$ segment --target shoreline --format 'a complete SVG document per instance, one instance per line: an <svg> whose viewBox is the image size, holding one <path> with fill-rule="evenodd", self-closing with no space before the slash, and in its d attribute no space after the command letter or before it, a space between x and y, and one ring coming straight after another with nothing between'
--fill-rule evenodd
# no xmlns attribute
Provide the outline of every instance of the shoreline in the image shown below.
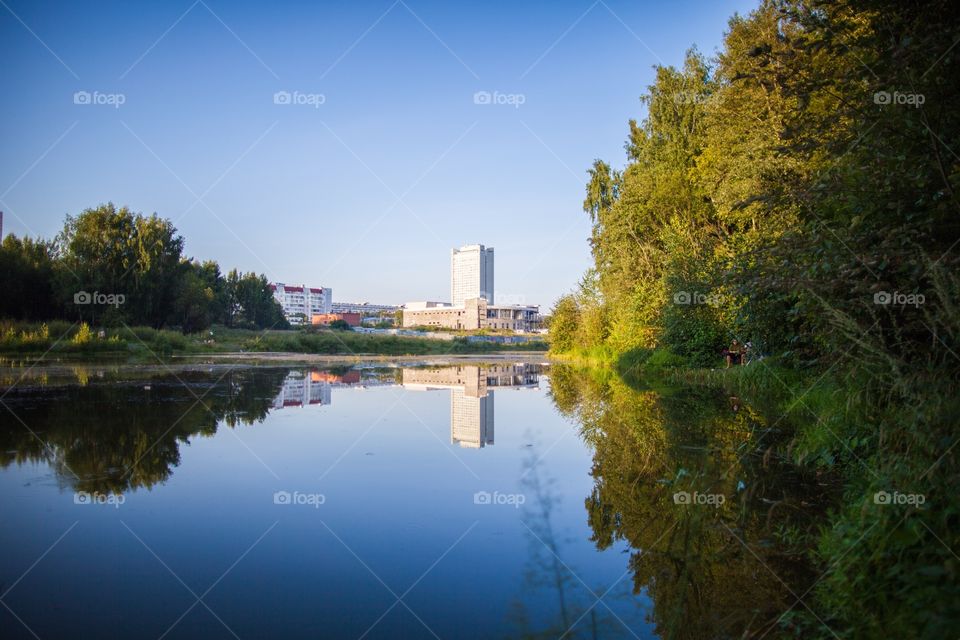
<svg viewBox="0 0 960 640"><path fill-rule="evenodd" d="M332 364L336 365L349 364L382 363L394 364L413 363L430 365L437 364L519 362L534 364L543 363L549 359L546 351L497 351L489 353L430 355L388 355L366 354L312 354L293 352L228 352L212 354L182 354L174 355L169 359L184 361L210 361L260 364L264 363L279 364Z"/></svg>
<svg viewBox="0 0 960 640"><path fill-rule="evenodd" d="M546 352L517 351L482 354L418 355L339 355L274 352L251 353L243 352L229 352L213 354L191 354L177 355L153 362L120 361L92 358L44 358L35 360L22 355L20 359L0 361L0 391L28 387L39 378L52 382L64 378L90 377L101 381L106 375L110 379L117 375L151 376L157 374L174 374L198 371L206 372L245 368L318 367L349 367L369 365L387 368L407 367L429 367L503 364L507 363L530 364L551 364Z"/></svg>

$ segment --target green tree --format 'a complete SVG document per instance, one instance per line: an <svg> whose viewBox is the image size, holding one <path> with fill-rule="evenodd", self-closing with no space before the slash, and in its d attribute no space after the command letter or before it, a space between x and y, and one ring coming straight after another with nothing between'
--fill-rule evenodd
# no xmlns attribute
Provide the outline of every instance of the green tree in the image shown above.
<svg viewBox="0 0 960 640"><path fill-rule="evenodd" d="M8 234L0 246L0 317L30 320L43 320L59 317L63 309L63 300L59 297L58 282L60 276L53 244L42 240L34 240L28 237L21 239Z"/></svg>
<svg viewBox="0 0 960 640"><path fill-rule="evenodd" d="M70 300L79 287L86 291L125 296L124 304L110 313L119 321L131 324L144 324L159 328L163 326L173 311L181 273L180 265L183 241L170 221L159 218L156 214L147 217L109 203L94 209L87 209L76 217L68 216L57 242L64 268L77 276L77 282L70 281L62 295ZM74 306L75 317L93 320L106 311L96 304Z"/></svg>
<svg viewBox="0 0 960 640"><path fill-rule="evenodd" d="M330 322L329 327L330 329L342 331L352 331L353 329L351 325L342 319L337 319Z"/></svg>
<svg viewBox="0 0 960 640"><path fill-rule="evenodd" d="M577 337L579 333L580 315L580 310L576 300L572 294L568 294L557 300L550 313L548 330L551 350L560 353L572 350L576 345Z"/></svg>

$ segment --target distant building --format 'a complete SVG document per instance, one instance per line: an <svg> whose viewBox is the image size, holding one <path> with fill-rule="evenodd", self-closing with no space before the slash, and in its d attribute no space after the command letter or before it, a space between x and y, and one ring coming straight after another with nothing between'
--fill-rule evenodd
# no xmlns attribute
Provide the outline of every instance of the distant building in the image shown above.
<svg viewBox="0 0 960 640"><path fill-rule="evenodd" d="M490 304L494 303L494 248L482 245L468 245L460 248L451 250L451 301L454 306L462 306L466 300L473 298L482 298Z"/></svg>
<svg viewBox="0 0 960 640"><path fill-rule="evenodd" d="M395 312L401 307L393 305L372 304L367 302L360 303L342 302L333 302L331 308L331 312L336 313L358 313L364 316Z"/></svg>
<svg viewBox="0 0 960 640"><path fill-rule="evenodd" d="M472 298L459 305L437 302L420 302L408 303L403 310L403 327L420 326L466 330L493 329L520 332L534 332L541 328L541 318L538 305L490 305L484 298Z"/></svg>
<svg viewBox="0 0 960 640"><path fill-rule="evenodd" d="M328 325L338 320L342 320L352 327L360 326L362 317L359 313L342 312L344 313L338 313L316 314L312 317L312 325Z"/></svg>
<svg viewBox="0 0 960 640"><path fill-rule="evenodd" d="M270 284L274 297L281 306L288 322L293 325L313 324L313 316L327 314L331 313L332 297L332 289L307 287L303 285L296 286L280 283Z"/></svg>

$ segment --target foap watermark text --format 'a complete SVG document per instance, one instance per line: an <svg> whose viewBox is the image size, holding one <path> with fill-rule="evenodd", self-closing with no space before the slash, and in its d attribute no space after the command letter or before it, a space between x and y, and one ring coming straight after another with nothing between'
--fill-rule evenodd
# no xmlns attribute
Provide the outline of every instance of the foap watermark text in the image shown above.
<svg viewBox="0 0 960 640"><path fill-rule="evenodd" d="M909 306L919 307L925 303L925 295L918 293L910 293L879 291L874 294L874 303L880 305L886 305Z"/></svg>
<svg viewBox="0 0 960 640"><path fill-rule="evenodd" d="M873 100L876 105L904 105L918 108L925 103L925 95L918 93L907 93L896 91L891 92L885 91L878 91L873 94Z"/></svg>
<svg viewBox="0 0 960 640"><path fill-rule="evenodd" d="M125 303L125 294L108 294L95 291L92 293L85 291L79 291L74 294L74 304L81 305L109 305L117 307Z"/></svg>
<svg viewBox="0 0 960 640"><path fill-rule="evenodd" d="M506 105L518 108L525 103L526 99L524 94L520 93L502 93L498 91L488 92L490 91L479 91L474 93L473 98L474 104L481 105Z"/></svg>
<svg viewBox="0 0 960 640"><path fill-rule="evenodd" d="M682 505L708 505L718 507L726 502L726 498L723 494L680 491L673 494L673 500L675 504Z"/></svg>
<svg viewBox="0 0 960 640"><path fill-rule="evenodd" d="M73 93L73 104L80 105L111 106L117 109L127 101L124 93L102 93L98 91L89 92L82 90Z"/></svg>
<svg viewBox="0 0 960 640"><path fill-rule="evenodd" d="M317 509L326 502L325 495L321 493L309 493L297 491L290 492L281 490L273 493L273 503L279 505L310 506Z"/></svg>
<svg viewBox="0 0 960 640"><path fill-rule="evenodd" d="M121 494L104 493L94 492L79 491L74 493L73 502L79 505L87 505L91 504L102 505L111 505L118 509L121 505L125 503L125 496Z"/></svg>
<svg viewBox="0 0 960 640"><path fill-rule="evenodd" d="M526 500L525 495L520 493L502 493L498 491L491 492L483 491L478 491L473 496L473 500L474 504L483 505L510 505L519 508Z"/></svg>
<svg viewBox="0 0 960 640"><path fill-rule="evenodd" d="M707 294L700 292L692 291L679 291L674 294L673 299L674 304L683 305L700 305L719 306L722 300L720 295L711 293Z"/></svg>
<svg viewBox="0 0 960 640"><path fill-rule="evenodd" d="M926 502L926 498L924 494L901 493L897 491L887 492L889 491L879 491L874 494L873 499L874 503L878 505L905 505L918 506L922 505Z"/></svg>
<svg viewBox="0 0 960 640"><path fill-rule="evenodd" d="M289 92L287 91L278 91L273 94L273 104L280 105L309 106L317 109L326 102L326 98L324 94L320 93L306 93L298 91Z"/></svg>

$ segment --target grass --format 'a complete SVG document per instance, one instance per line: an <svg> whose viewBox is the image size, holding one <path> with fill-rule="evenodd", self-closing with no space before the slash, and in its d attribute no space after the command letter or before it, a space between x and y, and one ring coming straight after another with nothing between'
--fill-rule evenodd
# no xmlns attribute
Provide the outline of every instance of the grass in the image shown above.
<svg viewBox="0 0 960 640"><path fill-rule="evenodd" d="M89 356L126 356L133 360L152 359L155 355L232 353L241 351L258 353L279 352L330 355L436 355L477 354L510 351L542 351L546 349L545 343L537 342L522 344L469 343L464 337L447 340L329 330L274 330L258 331L217 326L198 334L184 335L176 331L139 327L93 328L86 324L57 321L46 323L19 323L0 320L0 354L9 355L44 354L81 354Z"/></svg>
<svg viewBox="0 0 960 640"><path fill-rule="evenodd" d="M903 391L883 396L869 390L875 381L868 372L854 367L796 368L774 357L727 369L719 360L715 368L693 368L669 352L628 352L612 359L601 350L567 354L561 359L601 366L639 389L659 385L718 387L776 418L776 428L790 434L789 455L795 463L814 470L820 476L842 478L843 498L818 531L800 533L802 546L810 549L811 560L824 574L809 597L816 601L818 614L834 628L856 630L850 637L949 637L960 618L960 560L953 551L960 547L960 508L955 497L960 493L960 479L955 466L956 422L960 407L954 381L930 371L916 371L902 385ZM798 608L781 621L800 636L826 636L821 620ZM876 495L913 496L915 501L896 504L879 502Z"/></svg>

